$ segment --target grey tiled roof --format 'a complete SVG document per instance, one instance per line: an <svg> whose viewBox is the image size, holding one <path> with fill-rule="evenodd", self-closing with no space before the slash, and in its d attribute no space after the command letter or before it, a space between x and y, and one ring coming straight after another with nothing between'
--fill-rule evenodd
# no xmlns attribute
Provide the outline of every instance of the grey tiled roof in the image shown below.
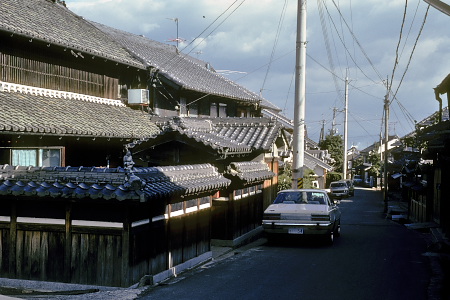
<svg viewBox="0 0 450 300"><path fill-rule="evenodd" d="M144 193L150 198L162 198L177 195L179 196L194 195L202 193L216 191L225 188L230 185L231 181L220 174L215 167L210 164L200 164L198 165L189 165L173 166L146 168L139 168L135 169L135 174L141 178L145 182Z"/></svg>
<svg viewBox="0 0 450 300"><path fill-rule="evenodd" d="M293 130L294 128L293 120L288 119L287 117L283 115L278 112L268 109L262 109L262 111L261 111L263 116L271 118L275 118L281 123L282 123L285 128Z"/></svg>
<svg viewBox="0 0 450 300"><path fill-rule="evenodd" d="M280 124L270 119L264 118L221 118L203 119L177 117L173 118L164 118L154 119L157 124L162 129L161 136L168 132L173 132L175 131L184 136L195 141L210 147L222 155L229 155L247 153L251 153L254 151L265 152L269 151L272 144L278 136L281 126Z"/></svg>
<svg viewBox="0 0 450 300"><path fill-rule="evenodd" d="M144 68L142 62L136 59L128 52L117 44L109 37L81 17L73 13L63 5L46 0L15 0L13 1L1 1L0 10L0 30L5 31L11 34L23 36L33 40L38 40L43 41L52 45L57 45L78 51L133 66L140 68Z"/></svg>
<svg viewBox="0 0 450 300"><path fill-rule="evenodd" d="M313 170L318 166L329 171L330 171L334 168L325 162L315 157L306 151L304 153L304 165L308 168L312 170Z"/></svg>
<svg viewBox="0 0 450 300"><path fill-rule="evenodd" d="M99 57L143 69L151 66L159 69L159 74L178 84L183 89L254 103L262 103L264 107L277 108L257 94L218 74L211 68L207 68L208 64L185 54L178 54L175 47L154 41L144 37L119 30L86 20L82 17L75 14L61 4L46 0L16 0L12 1L2 1L0 8L0 30L12 35L27 37L30 41L37 40L53 45L61 46L76 53L81 52L95 57Z"/></svg>
<svg viewBox="0 0 450 300"><path fill-rule="evenodd" d="M263 100L258 94L254 93L230 80L207 68L207 63L200 64L198 60L182 53L177 53L176 47L163 44L140 35L136 35L93 22L92 24L110 35L138 58L142 59L147 65L157 68L160 74L176 83L184 89L250 102L254 103L258 103Z"/></svg>
<svg viewBox="0 0 450 300"><path fill-rule="evenodd" d="M230 180L225 178L217 172L216 168L209 164L191 165L167 167L134 168L130 174L122 168L54 167L50 168L38 167L23 167L0 165L0 195L26 196L60 198L69 198L78 199L85 198L123 201L124 200L147 201L154 199L168 199L174 196L187 196L205 193L213 193L220 189L225 188L230 184Z"/></svg>
<svg viewBox="0 0 450 300"><path fill-rule="evenodd" d="M152 136L160 132L154 123L150 121L148 114L123 106L91 102L80 99L71 99L58 95L48 96L23 92L9 92L0 90L0 133L4 132L22 134L44 134L99 137L140 138Z"/></svg>
<svg viewBox="0 0 450 300"><path fill-rule="evenodd" d="M234 162L230 164L227 170L227 175L234 176L238 178L246 183L250 183L259 182L269 179L277 175L271 171L266 163L263 162L253 161L250 162Z"/></svg>

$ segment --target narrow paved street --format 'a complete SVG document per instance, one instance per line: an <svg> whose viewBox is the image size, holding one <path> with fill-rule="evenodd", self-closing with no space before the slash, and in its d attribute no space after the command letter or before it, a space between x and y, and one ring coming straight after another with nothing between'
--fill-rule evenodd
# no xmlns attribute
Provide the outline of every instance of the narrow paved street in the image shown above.
<svg viewBox="0 0 450 300"><path fill-rule="evenodd" d="M284 241L269 245L263 239L245 251L235 251L235 255L190 271L159 286L150 288L141 298L146 299L240 299L373 299L413 299L417 300L426 299L430 273L428 258L422 255L426 250L426 242L419 232L413 231L402 225L385 218L381 196L381 192L369 189L356 189L354 197L342 201L340 205L343 216L341 237L337 238L333 246L326 245L316 240Z"/></svg>

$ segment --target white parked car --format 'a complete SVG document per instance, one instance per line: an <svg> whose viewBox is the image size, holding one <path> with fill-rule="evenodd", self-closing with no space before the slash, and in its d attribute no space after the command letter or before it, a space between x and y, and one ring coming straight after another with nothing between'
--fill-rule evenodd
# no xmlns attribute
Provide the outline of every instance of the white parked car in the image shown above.
<svg viewBox="0 0 450 300"><path fill-rule="evenodd" d="M341 213L338 207L330 199L325 190L311 189L289 189L280 191L273 203L264 212L262 224L263 228L269 239L277 235L323 235L329 243L333 243L334 237L340 236L340 225Z"/></svg>
<svg viewBox="0 0 450 300"><path fill-rule="evenodd" d="M346 182L344 181L335 181L330 183L330 194L333 199L336 198L337 198L341 199L349 196L350 195L349 188Z"/></svg>

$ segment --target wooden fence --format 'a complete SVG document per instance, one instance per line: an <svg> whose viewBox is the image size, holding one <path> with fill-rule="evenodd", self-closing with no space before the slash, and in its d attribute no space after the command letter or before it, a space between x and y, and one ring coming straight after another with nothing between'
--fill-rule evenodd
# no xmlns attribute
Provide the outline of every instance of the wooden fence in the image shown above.
<svg viewBox="0 0 450 300"><path fill-rule="evenodd" d="M199 200L197 209L192 209L176 216L167 218L164 210L157 212L147 204L134 204L107 202L100 205L89 205L89 203L65 202L65 206L55 201L44 201L40 198L35 200L34 205L29 201L2 201L0 212L0 277L97 285L128 287L137 282L145 275L155 275L210 251L210 197L206 205ZM28 205L41 207L33 216L28 209L21 208Z"/></svg>

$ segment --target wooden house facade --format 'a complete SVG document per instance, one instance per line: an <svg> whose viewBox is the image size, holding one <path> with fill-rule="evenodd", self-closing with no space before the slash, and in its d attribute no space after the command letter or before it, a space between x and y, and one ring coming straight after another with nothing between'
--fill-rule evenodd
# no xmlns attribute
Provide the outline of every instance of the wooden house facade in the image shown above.
<svg viewBox="0 0 450 300"><path fill-rule="evenodd" d="M270 105L256 94L218 75L210 65L177 52L176 48L83 19L67 9L62 0L8 1L0 6L0 155L0 277L118 286L128 286L149 275L154 283L210 258L212 240L235 241L258 227L264 207L269 204L276 190L277 156L276 146L281 126L272 119L260 117L262 108Z"/></svg>
<svg viewBox="0 0 450 300"><path fill-rule="evenodd" d="M448 199L450 192L448 184L450 177L450 154L449 150L450 142L450 121L448 117L448 108L446 108L447 113L440 122L422 129L417 133L417 139L426 145L425 150L422 155L424 159L431 160L433 163L428 173L427 184L424 190L426 197L426 211L422 213L427 217L427 221L434 222L439 225L443 232L448 238L450 231L450 223L448 219L450 205Z"/></svg>

